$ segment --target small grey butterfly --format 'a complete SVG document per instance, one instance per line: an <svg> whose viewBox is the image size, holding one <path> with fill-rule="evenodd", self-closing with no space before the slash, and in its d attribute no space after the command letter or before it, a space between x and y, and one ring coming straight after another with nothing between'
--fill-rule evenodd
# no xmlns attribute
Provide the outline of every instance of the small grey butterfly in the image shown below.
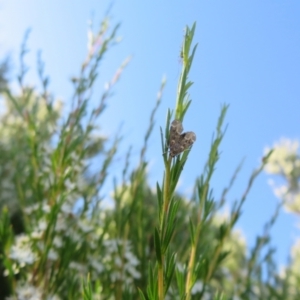
<svg viewBox="0 0 300 300"><path fill-rule="evenodd" d="M178 119L177 121L176 119L172 121L170 129L169 145L170 153L170 157L174 157L178 155L182 152L188 149L196 140L196 134L193 132L189 132L181 133L183 132L183 128L182 124Z"/></svg>

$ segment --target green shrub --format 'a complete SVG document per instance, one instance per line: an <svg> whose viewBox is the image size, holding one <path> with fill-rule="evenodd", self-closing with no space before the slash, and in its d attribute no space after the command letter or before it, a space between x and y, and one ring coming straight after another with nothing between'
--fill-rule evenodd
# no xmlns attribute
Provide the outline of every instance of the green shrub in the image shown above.
<svg viewBox="0 0 300 300"><path fill-rule="evenodd" d="M1 95L7 110L1 115L0 140L0 206L1 210L0 229L0 241L1 299L213 299L299 299L297 272L288 267L284 275L279 275L272 257L273 250L270 246L269 231L277 217L277 210L249 254L243 237L234 227L241 214L241 209L256 176L261 172L269 157L270 151L265 157L260 167L251 175L244 194L234 205L228 217L219 213L226 202L226 194L233 184L240 167L235 172L223 192L221 199L215 199L211 182L219 156L219 148L224 136L224 121L228 105L222 106L215 133L204 170L196 179L192 196L188 199L176 192L176 188L195 139L194 133L183 133L180 126L191 103L188 92L192 83L188 77L197 46L192 46L195 24L191 28L187 27L181 52L182 66L175 106L168 111L165 128L161 130L162 149L157 150L164 162L165 169L162 182L158 182L155 191L149 186L145 156L149 138L154 125L155 113L159 106L165 82L163 80L157 101L150 115L149 126L145 136L138 165L130 170L130 148L124 156L123 166L115 169L110 168L121 143L121 136L110 138L99 135L98 121L104 111L113 88L129 59L122 64L100 98L99 105L90 109L90 94L97 78L99 64L116 41L117 25L111 30L107 19L102 22L100 30L92 35L86 59L80 68L79 76L72 79L74 86L74 95L70 112L63 113L61 100L54 99L48 88L48 78L44 76L43 63L39 60L38 71L43 91L23 84L27 66L23 63L18 78L20 93L15 92L5 83L1 85ZM111 206L104 206L102 190L106 181L113 179L114 188L111 194ZM26 38L21 50L22 63L26 50ZM96 160L98 168L91 168Z"/></svg>

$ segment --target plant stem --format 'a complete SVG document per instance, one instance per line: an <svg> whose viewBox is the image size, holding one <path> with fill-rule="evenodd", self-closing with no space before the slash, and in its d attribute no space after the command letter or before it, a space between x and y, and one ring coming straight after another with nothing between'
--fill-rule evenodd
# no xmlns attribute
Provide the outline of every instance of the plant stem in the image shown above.
<svg viewBox="0 0 300 300"><path fill-rule="evenodd" d="M159 300L163 300L164 298L164 251L167 251L162 249L163 241L165 232L163 231L165 230L164 225L165 219L167 215L169 207L171 197L170 192L170 180L171 170L170 170L172 158L170 155L165 166L165 178L164 182L163 199L163 208L161 212L160 224L160 228L161 250L161 261L158 265L158 296Z"/></svg>
<svg viewBox="0 0 300 300"><path fill-rule="evenodd" d="M186 300L190 300L191 298L192 277L192 275L194 272L195 263L195 259L196 255L198 242L200 237L202 225L202 219L203 207L207 197L208 189L208 184L205 184L205 187L201 196L200 203L200 205L198 215L198 222L194 238L192 239L191 252L188 267L186 283L185 289L186 295Z"/></svg>
<svg viewBox="0 0 300 300"><path fill-rule="evenodd" d="M191 296L191 291L190 293L191 287L191 285L193 270L195 262L196 250L196 244L193 244L191 248L191 253L188 268L188 272L187 277L185 290L186 292L186 300L190 300Z"/></svg>
<svg viewBox="0 0 300 300"><path fill-rule="evenodd" d="M162 262L163 263L159 264L158 269L158 298L159 300L163 300L164 298L164 278L163 274L164 270L163 268L164 260L162 257Z"/></svg>
<svg viewBox="0 0 300 300"><path fill-rule="evenodd" d="M164 201L164 206L162 218L162 222L164 220L164 216L167 214L171 197L170 192L170 169L172 157L170 155L166 165L166 173L164 185L164 193L163 197ZM161 230L162 228L163 222L162 224L161 222Z"/></svg>

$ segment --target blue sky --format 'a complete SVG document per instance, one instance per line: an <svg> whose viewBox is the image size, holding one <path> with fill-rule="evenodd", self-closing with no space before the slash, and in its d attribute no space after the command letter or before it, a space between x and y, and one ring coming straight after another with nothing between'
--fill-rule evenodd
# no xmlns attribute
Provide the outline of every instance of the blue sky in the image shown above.
<svg viewBox="0 0 300 300"><path fill-rule="evenodd" d="M242 159L246 158L243 169L228 199L231 203L242 195L252 170L258 166L265 147L270 146L282 137L299 138L300 84L300 1L269 0L183 1L137 1L115 1L111 13L113 23L121 22L120 35L124 40L108 54L101 68L98 87L100 92L105 80L110 79L119 65L128 55L132 55L132 59L115 90L115 96L109 100L109 105L101 121L103 134L114 135L123 121L124 149L133 144L133 163L138 161L138 154L148 123L150 111L154 105L162 76L166 74L167 82L162 103L156 117L156 127L151 138L147 158L150 162L149 174L151 185L162 178L162 165L159 126L164 126L167 108L174 108L178 80L181 68L179 54L185 25L192 25L195 20L197 25L194 41L199 44L190 77L194 84L190 91L192 103L184 123L185 130L193 130L197 135L197 140L190 154L190 158L184 170L179 190L189 193L196 176L201 173L220 111L221 104L226 103L230 105L226 120L228 127L224 141L221 147L222 153L213 182L216 198L220 195L222 189L228 182L234 170ZM36 85L36 53L40 48L50 79L50 89L67 103L71 99L72 91L70 77L78 74L80 65L86 54L87 21L92 17L96 26L109 6L109 1L9 1L0 1L0 57L10 53L13 62L11 76L12 81L18 70L18 53L26 28L32 28L27 48L31 49L26 61L31 68L26 82ZM278 202L267 183L269 176L262 174L256 182L244 207L242 217L238 224L245 234L249 244L253 244L256 235L262 232L263 225L270 217ZM271 234L278 248L276 258L280 264L285 263L290 247L299 233L296 227L297 218L282 212Z"/></svg>

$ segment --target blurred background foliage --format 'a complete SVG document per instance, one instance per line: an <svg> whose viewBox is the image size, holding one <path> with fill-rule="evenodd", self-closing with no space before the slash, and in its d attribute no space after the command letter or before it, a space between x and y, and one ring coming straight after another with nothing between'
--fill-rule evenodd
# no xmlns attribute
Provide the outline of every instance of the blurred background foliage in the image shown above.
<svg viewBox="0 0 300 300"><path fill-rule="evenodd" d="M20 57L23 62L17 79L19 89L12 89L9 79L9 59L3 59L0 66L1 115L0 136L0 299L136 299L140 298L139 289L150 299L151 289L156 290L155 284L151 284L151 267L155 269L156 246L154 240L155 229L158 225L158 195L148 182L145 154L162 95L164 83L162 85L152 112L149 112L149 125L140 154L140 162L134 167L131 163L131 149L122 155L123 159L111 168L122 139L121 134L107 137L101 135L101 118L114 87L130 59L126 58L99 98L98 105L91 108L89 101L98 75L100 63L111 48L117 44L116 36L119 26L112 26L105 18L98 31L88 33L89 48L86 58L79 68L78 76L72 78L74 93L70 110L65 109L63 100L54 98L48 88L48 79L44 72L44 66L40 57L38 65L39 85L32 87L24 83L27 68L24 61L27 50L27 34L21 47ZM175 261L176 269L165 295L165 299L187 299L184 289L192 246L191 240L193 224L201 225L201 234L196 246L196 262L192 280L191 299L300 299L299 242L291 250L290 264L280 270L273 258L276 247L270 239L270 231L282 206L292 213L299 214L299 191L300 161L298 151L299 143L285 140L274 145L274 151L250 177L244 193L230 212L224 212L228 192L238 175L239 167L224 190L221 199L216 199L210 186L204 203L199 200L201 181L205 176L207 169L195 180L194 193L190 198L174 193L179 206L170 248L176 255ZM283 185L272 183L274 191L281 201L271 219L267 221L253 248L249 248L243 235L234 225L240 216L241 209L255 178L263 168L269 173L281 176L285 180ZM104 184L109 180L113 182L113 190L108 193ZM202 207L205 211L205 217L199 219ZM161 148L156 155L161 156ZM219 159L216 153L215 162Z"/></svg>

